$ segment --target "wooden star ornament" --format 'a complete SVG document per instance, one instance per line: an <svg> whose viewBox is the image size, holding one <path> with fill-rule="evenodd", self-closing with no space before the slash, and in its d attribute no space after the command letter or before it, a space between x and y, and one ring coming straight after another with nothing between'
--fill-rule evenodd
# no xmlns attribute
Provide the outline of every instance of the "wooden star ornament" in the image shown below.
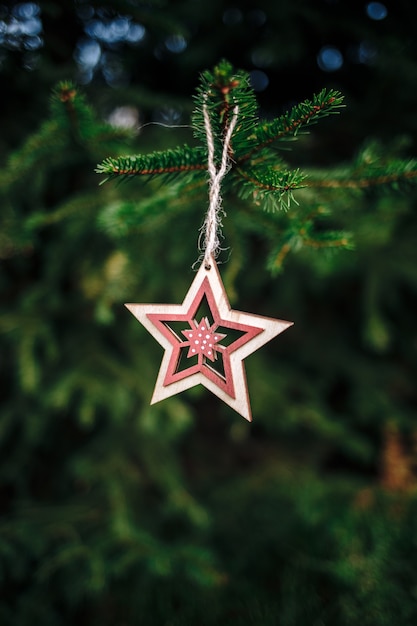
<svg viewBox="0 0 417 626"><path fill-rule="evenodd" d="M203 262L181 305L145 304L125 304L129 310L157 340L165 350L151 402L155 403L199 384L203 385L246 419L252 421L245 371L243 360L249 355L291 326L292 322L232 310L215 261L212 257L209 265Z"/></svg>

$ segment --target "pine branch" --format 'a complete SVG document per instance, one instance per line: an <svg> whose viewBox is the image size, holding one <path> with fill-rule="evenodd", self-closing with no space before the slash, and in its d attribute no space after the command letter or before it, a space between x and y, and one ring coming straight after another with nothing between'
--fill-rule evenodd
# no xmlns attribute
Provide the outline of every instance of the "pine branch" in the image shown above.
<svg viewBox="0 0 417 626"><path fill-rule="evenodd" d="M372 190L383 192L391 190L395 191L404 190L415 185L417 177L417 160L408 158L406 159L398 157L404 146L396 143L388 148L376 141L369 141L361 149L353 163L324 172L312 170L308 175L305 186L312 189L335 190L347 190L367 193Z"/></svg>
<svg viewBox="0 0 417 626"><path fill-rule="evenodd" d="M173 184L156 190L150 197L146 196L140 199L128 200L113 202L102 211L98 220L100 227L113 237L123 237L140 232L156 231L162 225L166 226L172 220L177 219L180 214L192 210L190 204L183 201L184 193L189 197L201 194L201 185L192 185L179 189L179 185Z"/></svg>
<svg viewBox="0 0 417 626"><path fill-rule="evenodd" d="M308 248L332 251L337 249L352 250L354 246L351 234L344 231L328 231L317 236L317 233L310 233L308 228L299 225L294 225L282 234L280 243L273 249L268 262L268 268L274 273L280 272L287 256L292 252L299 251L303 248Z"/></svg>
<svg viewBox="0 0 417 626"><path fill-rule="evenodd" d="M165 151L156 151L147 155L127 156L123 156L115 158L108 158L98 165L95 171L101 174L107 174L103 182L116 178L126 179L135 176L142 176L153 177L163 175L171 175L195 171L206 171L206 153L201 148L192 148L184 146L176 149L169 149Z"/></svg>
<svg viewBox="0 0 417 626"><path fill-rule="evenodd" d="M140 176L146 179L162 176L166 179L173 176L182 185L204 180L201 174L207 169L207 135L203 111L207 109L214 143L214 159L217 164L221 161L224 140L234 108L238 106L238 120L232 136L229 153L230 161L229 171L222 182L224 193L231 191L243 200L249 200L274 214L279 209L288 210L293 203L298 207L291 212L288 222L272 221L265 229L274 249L269 266L274 272L280 267L288 252L306 248L323 249L352 248L351 235L342 231L343 225L336 220L330 227L321 224L322 213L312 215L311 206L318 198L313 199L309 189L322 189L321 210L326 196L325 190L351 189L360 192L375 188L395 188L417 180L417 164L413 161L392 160L385 162L382 154L375 153L374 147L368 147L353 166L335 172L333 176L312 172L308 177L298 169L290 169L275 149L279 144L296 138L312 124L325 117L338 112L343 105L343 95L332 89L324 89L310 99L296 105L287 113L271 121L259 120L257 102L247 73L233 68L228 62L223 61L212 70L203 73L194 100L195 108L192 118L193 134L200 145L194 149L188 146L144 155L108 158L95 171L106 175L106 179ZM301 196L309 208L307 216L294 197L294 192L303 189ZM134 206L127 213L134 213ZM247 229L257 230L255 225ZM313 227L320 222L321 228ZM181 178L179 174L189 174Z"/></svg>
<svg viewBox="0 0 417 626"><path fill-rule="evenodd" d="M85 98L69 80L58 84L53 92L51 100L51 117L40 126L39 130L31 135L23 146L12 155L6 167L0 172L0 192L12 184L20 183L24 177L33 176L46 167L51 166L56 167L58 163L65 163L71 157L78 161L80 147L93 153L96 157L102 154L101 144L105 140L108 146L110 139L116 145L120 142L127 143L131 137L131 133L123 129L115 129L107 124L99 123L92 109L86 102Z"/></svg>
<svg viewBox="0 0 417 626"><path fill-rule="evenodd" d="M75 194L70 200L66 200L52 210L45 210L32 213L27 219L25 223L25 231L30 232L39 228L55 224L72 217L77 214L85 215L93 215L98 212L103 203L103 198L98 195L96 189L78 194Z"/></svg>
<svg viewBox="0 0 417 626"><path fill-rule="evenodd" d="M337 109L343 106L343 96L337 91L324 89L318 94L313 96L313 100L307 100L297 105L289 112L270 122L263 123L259 125L256 131L256 145L245 154L239 157L238 162L240 164L249 159L254 153L262 150L266 147L275 142L284 140L288 140L289 136L296 137L299 132L308 125L317 122L319 119L338 112Z"/></svg>
<svg viewBox="0 0 417 626"><path fill-rule="evenodd" d="M304 175L299 170L287 171L276 170L270 167L264 167L262 171L246 171L241 168L237 168L236 186L239 196L245 199L252 195L254 201L259 205L261 201L267 204L265 208L274 210L278 207L282 209L288 210L292 201L295 201L292 192L303 187Z"/></svg>
<svg viewBox="0 0 417 626"><path fill-rule="evenodd" d="M192 119L195 137L201 142L201 147L193 148L186 146L172 150L160 151L145 155L108 158L97 167L96 172L107 175L105 181L122 177L169 175L203 171L206 167L206 134L203 116L203 106L207 107L214 137L215 157L220 160L224 134L229 122L232 108L237 104L239 108L238 123L232 138L231 165L235 189L240 178L242 187L241 196L248 197L248 189L258 192L258 200L262 197L266 200L269 194L275 194L279 201L275 204L283 208L288 207L291 197L286 202L283 196L303 186L318 188L353 188L363 189L374 186L392 185L413 180L417 177L417 168L414 162L405 163L399 161L377 169L364 163L358 172L348 172L346 176L332 179L311 176L306 182L299 171L288 172L284 169L275 171L270 165L276 157L270 148L274 143L294 138L308 126L326 116L336 113L343 105L343 97L338 91L326 89L294 107L291 111L270 122L260 122L257 113L257 103L246 72L234 70L228 62L222 61L214 70L203 72L195 99L195 109Z"/></svg>
<svg viewBox="0 0 417 626"><path fill-rule="evenodd" d="M70 123L70 128L74 136L78 139L82 118L89 120L91 116L91 111L85 102L84 98L70 81L65 81L67 82L60 83L53 94L52 104L52 108L58 116L61 112L58 108L61 104Z"/></svg>
<svg viewBox="0 0 417 626"><path fill-rule="evenodd" d="M201 144L199 148L182 147L172 150L160 151L145 155L108 158L97 167L96 172L106 175L105 181L115 178L130 178L136 176L151 177L203 171L207 168L206 131L202 108L207 107L214 139L215 159L218 163L222 154L223 139L229 123L232 109L238 105L238 122L233 134L230 154L233 185L241 197L247 197L254 193L258 203L263 199L269 208L288 208L293 200L292 192L303 186L303 175L297 170L291 172L277 167L277 156L268 148L273 142L299 134L301 128L333 112L342 105L342 96L334 90L324 90L314 97L296 106L287 114L272 122L259 122L256 97L249 83L249 75L242 71L235 71L228 62L223 61L212 70L203 73L195 98L195 109L192 119L194 135Z"/></svg>
<svg viewBox="0 0 417 626"><path fill-rule="evenodd" d="M65 142L59 131L59 124L53 119L44 123L37 133L32 134L23 146L11 156L7 165L0 174L0 191L7 192L10 185L20 183L24 177L38 171L51 162L64 162Z"/></svg>
<svg viewBox="0 0 417 626"><path fill-rule="evenodd" d="M319 178L309 177L306 182L306 186L311 188L334 189L364 189L375 188L385 186L398 186L412 183L417 177L417 163L414 161L397 161L391 165L388 172L386 168L380 168L376 171L372 169L365 175L357 176L353 173L339 178Z"/></svg>
<svg viewBox="0 0 417 626"><path fill-rule="evenodd" d="M210 116L210 121L213 131L215 146L215 156L220 160L225 131L230 121L231 113L235 105L239 106L238 122L233 134L233 157L236 162L241 153L247 151L249 145L254 147L256 140L254 129L258 123L258 117L257 113L258 107L254 92L249 83L249 75L242 71L235 71L228 62L222 61L214 70L204 72L201 77L201 83L194 98L195 104L195 110L191 120L194 131L194 135L202 145L206 145L207 140L203 115L203 106L207 106Z"/></svg>

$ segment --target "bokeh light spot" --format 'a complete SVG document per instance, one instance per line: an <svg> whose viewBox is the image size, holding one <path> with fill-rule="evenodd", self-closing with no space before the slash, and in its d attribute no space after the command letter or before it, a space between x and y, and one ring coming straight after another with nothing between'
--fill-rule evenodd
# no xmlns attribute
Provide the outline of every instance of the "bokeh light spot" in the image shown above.
<svg viewBox="0 0 417 626"><path fill-rule="evenodd" d="M146 32L146 30L144 26L140 24L131 24L128 32L126 36L126 40L130 43L138 43L144 39Z"/></svg>
<svg viewBox="0 0 417 626"><path fill-rule="evenodd" d="M169 52L177 54L182 52L186 49L187 45L187 41L185 39L182 35L170 35L165 41L165 46Z"/></svg>
<svg viewBox="0 0 417 626"><path fill-rule="evenodd" d="M386 7L383 3L379 2L370 2L366 7L366 12L369 18L378 21L385 19L387 17L388 11Z"/></svg>
<svg viewBox="0 0 417 626"><path fill-rule="evenodd" d="M77 63L83 66L83 69L89 69L93 68L97 65L100 60L101 54L101 47L99 43L91 39L87 39L79 42L74 53L74 57Z"/></svg>
<svg viewBox="0 0 417 626"><path fill-rule="evenodd" d="M260 70L252 70L250 73L250 83L253 89L258 92L263 91L268 87L269 83L269 79L266 73Z"/></svg>
<svg viewBox="0 0 417 626"><path fill-rule="evenodd" d="M137 129L139 125L139 112L137 108L133 106L126 105L117 107L110 113L107 120L109 124L116 128L133 129Z"/></svg>
<svg viewBox="0 0 417 626"><path fill-rule="evenodd" d="M343 64L343 56L339 49L335 47L331 46L322 47L317 56L317 62L320 69L324 71L331 72L339 70Z"/></svg>
<svg viewBox="0 0 417 626"><path fill-rule="evenodd" d="M43 44L43 39L37 35L35 35L26 38L23 44L24 49L32 51L39 49Z"/></svg>
<svg viewBox="0 0 417 626"><path fill-rule="evenodd" d="M12 14L20 20L29 20L37 16L40 12L40 8L38 4L34 3L17 3L12 9Z"/></svg>

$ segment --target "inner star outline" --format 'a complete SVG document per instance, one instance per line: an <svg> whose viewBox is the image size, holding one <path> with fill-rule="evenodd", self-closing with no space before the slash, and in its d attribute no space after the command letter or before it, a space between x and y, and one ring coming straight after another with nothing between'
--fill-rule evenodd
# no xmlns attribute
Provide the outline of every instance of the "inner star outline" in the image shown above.
<svg viewBox="0 0 417 626"><path fill-rule="evenodd" d="M127 308L147 329L165 350L151 402L155 403L199 384L204 386L248 420L252 421L245 370L243 360L294 323L236 311L231 309L215 260L211 259L209 270L202 264L193 281L182 305L144 304L125 304ZM208 311L200 315L203 304Z"/></svg>
<svg viewBox="0 0 417 626"><path fill-rule="evenodd" d="M231 364L231 354L254 337L263 332L263 328L251 326L227 319L223 319L217 305L212 287L207 274L200 284L191 304L185 313L164 312L152 313L147 313L147 317L161 333L166 336L172 347L169 363L163 383L164 388L197 373L200 373L234 399L236 395ZM240 337L227 346L221 345L220 341L228 335L219 331L217 336L214 332L212 344L213 352L220 351L223 359L224 376L210 366L211 359L199 352L197 356L197 363L191 364L183 370L178 370L181 350L186 347L188 352L187 359L194 355L189 351L190 345L189 339L180 339L169 325L174 322L185 322L189 327L180 333L194 334L197 325L206 328L204 323L197 324L196 316L204 300L207 302L213 323L209 326L210 334L218 328L227 329L241 333ZM203 341L203 332L197 332L193 344L200 346L199 340Z"/></svg>

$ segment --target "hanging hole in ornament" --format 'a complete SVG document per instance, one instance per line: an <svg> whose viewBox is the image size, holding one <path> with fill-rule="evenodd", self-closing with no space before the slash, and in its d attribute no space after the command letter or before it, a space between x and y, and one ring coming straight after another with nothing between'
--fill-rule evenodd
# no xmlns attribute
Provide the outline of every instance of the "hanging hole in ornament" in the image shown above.
<svg viewBox="0 0 417 626"><path fill-rule="evenodd" d="M206 271L210 271L211 267L211 265L206 263L205 265L205 269Z"/></svg>

